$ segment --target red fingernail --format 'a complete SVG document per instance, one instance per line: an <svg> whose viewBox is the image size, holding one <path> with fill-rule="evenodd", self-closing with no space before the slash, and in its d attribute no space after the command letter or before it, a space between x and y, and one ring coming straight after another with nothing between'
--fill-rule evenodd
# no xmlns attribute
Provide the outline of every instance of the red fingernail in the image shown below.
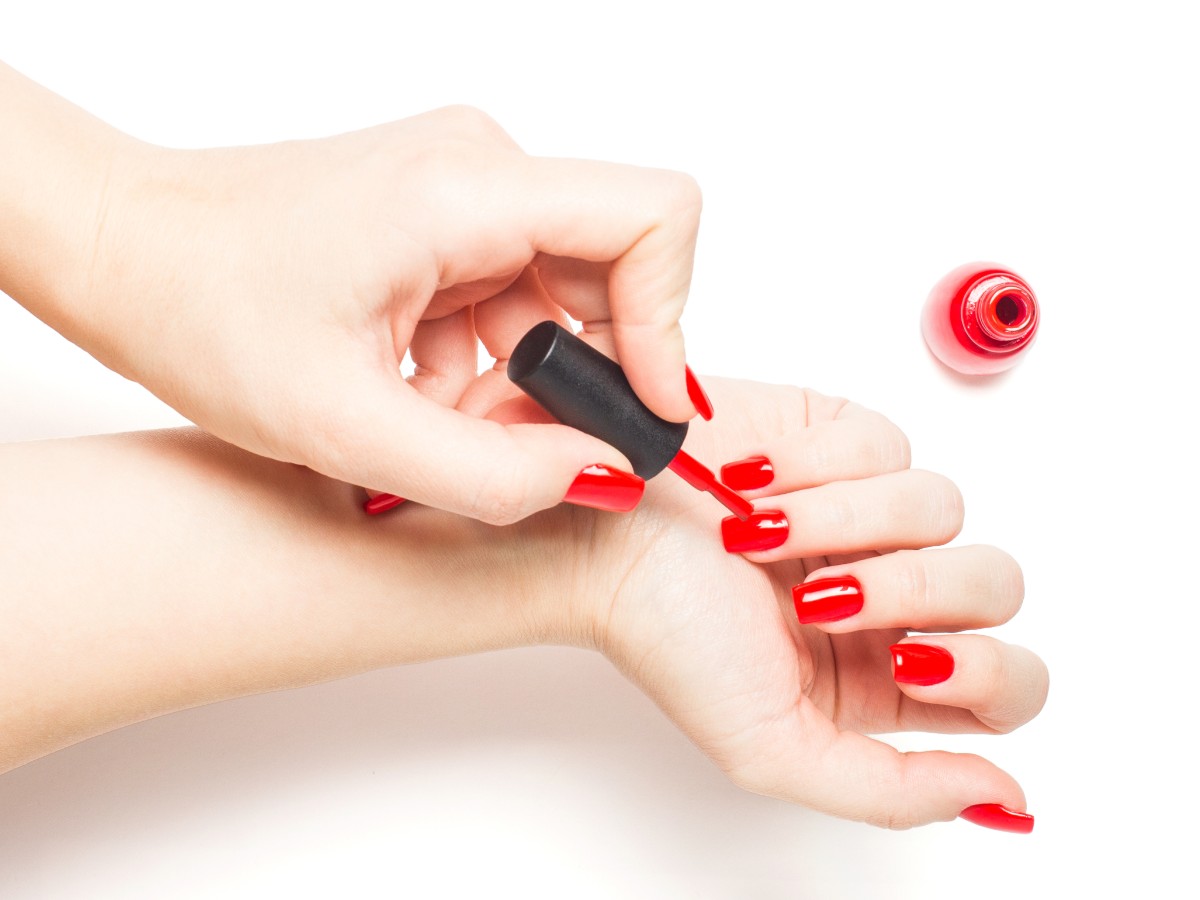
<svg viewBox="0 0 1200 900"><path fill-rule="evenodd" d="M690 367L685 367L687 391L690 399L699 415L707 421L713 418L714 412L710 399L699 383Z"/></svg>
<svg viewBox="0 0 1200 900"><path fill-rule="evenodd" d="M564 497L564 501L575 505L615 512L628 512L636 507L644 493L645 481L636 475L601 465L594 465L586 468L576 477Z"/></svg>
<svg viewBox="0 0 1200 900"><path fill-rule="evenodd" d="M861 585L854 577L842 576L816 580L796 585L792 589L793 599L797 617L801 624L841 620L862 610L864 603Z"/></svg>
<svg viewBox="0 0 1200 900"><path fill-rule="evenodd" d="M746 491L758 489L766 486L771 483L774 477L773 465L766 456L755 456L724 465L721 469L721 481L734 490Z"/></svg>
<svg viewBox="0 0 1200 900"><path fill-rule="evenodd" d="M1028 834L1034 829L1034 815L1013 811L999 804L990 803L974 805L963 810L958 817L975 824L988 828L1003 831Z"/></svg>
<svg viewBox="0 0 1200 900"><path fill-rule="evenodd" d="M726 517L722 521L722 536L725 548L729 553L740 553L769 550L780 546L786 541L789 529L788 521L780 510L768 510L753 513L748 519L742 520L735 516Z"/></svg>
<svg viewBox="0 0 1200 900"><path fill-rule="evenodd" d="M916 643L899 643L891 646L894 680L899 683L926 686L943 682L950 677L954 670L954 659L948 651L940 647Z"/></svg>
<svg viewBox="0 0 1200 900"><path fill-rule="evenodd" d="M392 509L406 502L406 499L398 496L386 493L382 493L370 498L363 504L363 508L368 515L377 515Z"/></svg>

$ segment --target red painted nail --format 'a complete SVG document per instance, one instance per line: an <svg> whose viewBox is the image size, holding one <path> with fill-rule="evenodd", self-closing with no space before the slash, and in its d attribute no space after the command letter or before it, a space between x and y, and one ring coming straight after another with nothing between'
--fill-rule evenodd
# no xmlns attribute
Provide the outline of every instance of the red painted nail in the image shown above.
<svg viewBox="0 0 1200 900"><path fill-rule="evenodd" d="M770 484L774 477L773 465L766 456L755 456L721 466L721 481L732 489L744 491L759 489Z"/></svg>
<svg viewBox="0 0 1200 900"><path fill-rule="evenodd" d="M899 643L891 646L894 679L899 683L926 686L941 683L950 677L954 670L954 660L952 654L940 647L916 643Z"/></svg>
<svg viewBox="0 0 1200 900"><path fill-rule="evenodd" d="M644 493L645 481L636 475L601 465L594 465L586 468L577 476L567 491L564 501L575 505L615 512L628 512L636 507Z"/></svg>
<svg viewBox="0 0 1200 900"><path fill-rule="evenodd" d="M690 367L685 367L687 392L692 403L700 416L707 421L713 418L714 412L710 399L699 383Z"/></svg>
<svg viewBox="0 0 1200 900"><path fill-rule="evenodd" d="M746 521L734 516L727 517L722 520L722 536L725 548L729 553L740 553L769 550L780 546L786 541L789 529L788 521L780 510L755 511Z"/></svg>
<svg viewBox="0 0 1200 900"><path fill-rule="evenodd" d="M843 576L815 580L793 586L792 592L798 621L803 624L841 620L858 612L863 608L864 600L860 583L854 577Z"/></svg>
<svg viewBox="0 0 1200 900"><path fill-rule="evenodd" d="M1034 829L1034 815L1013 811L999 804L990 803L974 805L963 810L959 817L974 824L993 829L1003 831L1028 834Z"/></svg>
<svg viewBox="0 0 1200 900"><path fill-rule="evenodd" d="M370 498L363 504L363 508L368 515L377 515L392 509L406 502L406 499L387 493L383 493Z"/></svg>

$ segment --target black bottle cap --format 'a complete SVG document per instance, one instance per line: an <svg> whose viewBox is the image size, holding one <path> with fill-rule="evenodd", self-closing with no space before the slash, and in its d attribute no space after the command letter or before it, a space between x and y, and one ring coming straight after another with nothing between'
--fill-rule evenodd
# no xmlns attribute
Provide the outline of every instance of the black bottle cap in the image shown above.
<svg viewBox="0 0 1200 900"><path fill-rule="evenodd" d="M534 327L521 339L508 362L507 376L559 421L596 437L617 448L628 458L637 476L648 479L662 471L681 449L689 424L668 422L652 413L636 395L619 365L553 321L544 321Z"/></svg>

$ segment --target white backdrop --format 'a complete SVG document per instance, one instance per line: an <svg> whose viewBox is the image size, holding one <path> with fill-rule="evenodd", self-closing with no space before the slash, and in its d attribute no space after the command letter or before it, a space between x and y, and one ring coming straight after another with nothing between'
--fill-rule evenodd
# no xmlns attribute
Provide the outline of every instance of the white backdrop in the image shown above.
<svg viewBox="0 0 1200 900"><path fill-rule="evenodd" d="M69 3L41 0L0 9L0 58L124 130L164 145L205 146L327 135L462 101L488 110L532 154L595 157L685 170L699 179L707 202L686 327L690 360L698 372L804 384L881 409L910 434L916 465L948 473L964 491L969 514L961 542L991 542L1012 551L1026 568L1026 608L997 635L1037 650L1052 668L1051 698L1039 719L1006 738L897 736L896 744L985 753L1021 780L1038 823L1032 836L1002 835L957 822L892 834L739 792L601 658L578 650L530 649L423 665L175 714L90 741L0 777L0 896L7 898L446 896L769 898L1001 898L1137 891L1137 896L1179 896L1169 885L1191 877L1199 799L1191 738L1197 665L1195 401L1200 73L1188 4L1024 3L462 3ZM0 297L0 440L16 440L176 425L178 416ZM950 267L976 258L1004 261L1031 281L1043 304L1042 334L1027 359L1011 374L981 385L950 376L925 352L917 327L925 292Z"/></svg>

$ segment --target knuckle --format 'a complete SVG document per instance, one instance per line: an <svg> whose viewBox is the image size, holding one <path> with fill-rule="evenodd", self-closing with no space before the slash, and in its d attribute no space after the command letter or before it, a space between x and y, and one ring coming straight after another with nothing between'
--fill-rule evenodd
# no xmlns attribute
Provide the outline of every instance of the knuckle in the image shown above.
<svg viewBox="0 0 1200 900"><path fill-rule="evenodd" d="M664 210L673 221L682 220L698 224L703 204L702 191L696 179L685 173L674 171L668 171L663 174L662 183L662 191Z"/></svg>
<svg viewBox="0 0 1200 900"><path fill-rule="evenodd" d="M868 815L866 819L867 824L893 831L903 831L910 830L920 823L916 816L909 810L885 810Z"/></svg>
<svg viewBox="0 0 1200 900"><path fill-rule="evenodd" d="M886 473L901 471L909 468L911 461L911 450L908 439L898 427L880 414L856 419L858 434L854 449L854 457L851 461L856 471Z"/></svg>
<svg viewBox="0 0 1200 900"><path fill-rule="evenodd" d="M909 468L911 464L911 446L908 438L900 428L885 418L884 422L885 426L883 439L880 443L880 461L887 471L899 471Z"/></svg>
<svg viewBox="0 0 1200 900"><path fill-rule="evenodd" d="M855 503L850 497L838 495L830 498L824 506L825 524L828 533L834 535L847 535L858 534L860 530L860 511Z"/></svg>
<svg viewBox="0 0 1200 900"><path fill-rule="evenodd" d="M501 140L506 143L511 143L511 139L495 119L477 107L467 104L454 104L437 111L448 133L454 136L476 141L494 141Z"/></svg>
<svg viewBox="0 0 1200 900"><path fill-rule="evenodd" d="M1011 674L1007 655L1004 650L1004 645L993 639L988 639L978 653L978 665L984 677L980 682L991 685L1007 685Z"/></svg>
<svg viewBox="0 0 1200 900"><path fill-rule="evenodd" d="M466 515L490 525L501 526L514 524L533 512L530 501L531 494L529 474L513 464L497 468L480 486L468 506Z"/></svg>
<svg viewBox="0 0 1200 900"><path fill-rule="evenodd" d="M900 611L909 622L924 623L930 621L926 613L937 604L932 595L935 591L935 577L927 555L917 551L908 550L896 552L895 558L900 564L895 575L894 584Z"/></svg>
<svg viewBox="0 0 1200 900"><path fill-rule="evenodd" d="M1018 562L1009 554L997 548L990 548L992 561L987 574L997 598L999 610L1005 616L1000 621L1006 621L1016 615L1024 602L1025 588L1023 572Z"/></svg>
<svg viewBox="0 0 1200 900"><path fill-rule="evenodd" d="M747 792L763 796L779 796L783 791L778 768L747 752L738 752L734 758L722 761L721 767L727 777L734 786Z"/></svg>
<svg viewBox="0 0 1200 900"><path fill-rule="evenodd" d="M931 536L939 543L946 543L955 537L961 530L965 515L965 507L961 491L954 483L944 476L932 475L934 481L930 495Z"/></svg>

